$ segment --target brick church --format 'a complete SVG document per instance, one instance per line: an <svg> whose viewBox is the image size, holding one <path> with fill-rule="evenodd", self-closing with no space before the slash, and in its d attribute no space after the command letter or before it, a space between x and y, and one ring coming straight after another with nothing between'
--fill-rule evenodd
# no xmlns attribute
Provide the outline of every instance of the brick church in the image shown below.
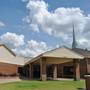
<svg viewBox="0 0 90 90"><path fill-rule="evenodd" d="M90 74L90 51L86 49L77 48L77 43L75 39L75 35L74 28L73 29L73 39L72 48L70 48L63 46L65 47L60 47L50 51L45 52L34 58L33 58L29 61L26 63L28 64L24 65L29 67L29 73L28 71L29 77L29 78L33 79L38 78L41 80L44 80L51 79L55 80L59 78L73 78L75 80L79 80L80 78L84 78L85 73L86 74Z"/></svg>
<svg viewBox="0 0 90 90"><path fill-rule="evenodd" d="M33 58L29 58L21 57L18 56L9 49L9 48L2 44L1 46L0 44L0 78L3 77L9 78L7 77L15 78L13 77L24 78L33 79L46 80L51 79L56 80L60 78L73 78L75 80L79 80L80 78L84 78L85 73L86 74L90 74L90 51L86 49L77 48L77 43L75 39L75 34L73 29L73 39L72 48L65 47L65 46L54 49L55 50L48 51L37 56Z"/></svg>

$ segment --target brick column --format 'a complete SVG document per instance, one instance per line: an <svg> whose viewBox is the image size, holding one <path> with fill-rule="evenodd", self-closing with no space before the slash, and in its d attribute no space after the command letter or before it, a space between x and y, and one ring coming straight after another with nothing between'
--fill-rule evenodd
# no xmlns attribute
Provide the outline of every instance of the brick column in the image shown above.
<svg viewBox="0 0 90 90"><path fill-rule="evenodd" d="M85 80L86 86L86 90L90 90L90 75L85 75Z"/></svg>
<svg viewBox="0 0 90 90"><path fill-rule="evenodd" d="M74 71L74 79L75 81L80 80L80 71L79 60L78 59L74 59L73 61L73 65L74 69L73 67Z"/></svg>
<svg viewBox="0 0 90 90"><path fill-rule="evenodd" d="M54 64L53 67L53 79L56 80L57 78L57 64Z"/></svg>
<svg viewBox="0 0 90 90"><path fill-rule="evenodd" d="M86 60L86 64L87 74L90 74L90 68L88 58L84 59Z"/></svg>
<svg viewBox="0 0 90 90"><path fill-rule="evenodd" d="M40 71L41 79L42 81L46 81L47 77L46 72L46 58L41 58L40 63Z"/></svg>
<svg viewBox="0 0 90 90"><path fill-rule="evenodd" d="M29 78L32 79L33 79L33 64L30 63L29 66Z"/></svg>

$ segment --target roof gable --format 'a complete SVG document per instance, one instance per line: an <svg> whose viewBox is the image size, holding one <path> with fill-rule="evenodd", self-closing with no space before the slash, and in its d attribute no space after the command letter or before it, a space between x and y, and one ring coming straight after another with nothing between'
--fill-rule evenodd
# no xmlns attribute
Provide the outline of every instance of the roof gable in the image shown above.
<svg viewBox="0 0 90 90"><path fill-rule="evenodd" d="M80 59L83 59L84 58L83 55L81 55L66 47L61 47L56 49L43 53L42 55L46 57L53 57L66 58L71 58L78 59L76 58Z"/></svg>
<svg viewBox="0 0 90 90"><path fill-rule="evenodd" d="M15 57L16 56L9 48L2 44L1 46L0 44L0 58L4 58L11 57Z"/></svg>

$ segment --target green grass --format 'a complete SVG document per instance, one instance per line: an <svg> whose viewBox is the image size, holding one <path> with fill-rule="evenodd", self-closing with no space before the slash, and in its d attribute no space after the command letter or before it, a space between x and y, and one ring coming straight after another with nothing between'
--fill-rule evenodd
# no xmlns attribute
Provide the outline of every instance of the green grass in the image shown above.
<svg viewBox="0 0 90 90"><path fill-rule="evenodd" d="M19 81L21 82L17 82L2 84L0 84L0 90L80 90L77 88L85 88L85 82L83 81Z"/></svg>

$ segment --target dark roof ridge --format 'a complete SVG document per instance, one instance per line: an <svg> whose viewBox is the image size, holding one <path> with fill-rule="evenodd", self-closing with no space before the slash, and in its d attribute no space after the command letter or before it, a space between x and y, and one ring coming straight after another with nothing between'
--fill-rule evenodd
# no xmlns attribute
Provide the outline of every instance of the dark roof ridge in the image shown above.
<svg viewBox="0 0 90 90"><path fill-rule="evenodd" d="M78 50L83 50L89 52L90 52L90 50L86 48L85 49L83 48L74 48L71 50L80 49Z"/></svg>
<svg viewBox="0 0 90 90"><path fill-rule="evenodd" d="M16 56L16 54L9 48L4 44L0 44L0 46L4 46L13 56Z"/></svg>

